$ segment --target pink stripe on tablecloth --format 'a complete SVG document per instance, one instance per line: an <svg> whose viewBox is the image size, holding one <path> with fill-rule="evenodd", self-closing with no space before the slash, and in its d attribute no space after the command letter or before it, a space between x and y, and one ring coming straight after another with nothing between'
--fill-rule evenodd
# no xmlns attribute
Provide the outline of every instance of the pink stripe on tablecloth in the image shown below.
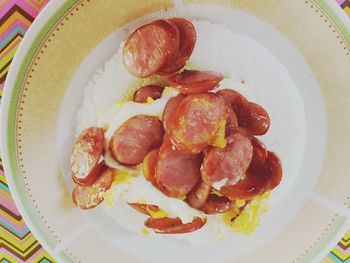
<svg viewBox="0 0 350 263"><path fill-rule="evenodd" d="M46 250L45 252L44 248L41 247L40 249L27 260L26 259L26 263L31 263L35 261L38 262L38 259L41 254L46 253Z"/></svg>
<svg viewBox="0 0 350 263"><path fill-rule="evenodd" d="M339 5L340 5L347 1L348 0L336 0Z"/></svg>
<svg viewBox="0 0 350 263"><path fill-rule="evenodd" d="M28 13L31 17L35 18L38 15L39 11L32 5L34 4L30 4L25 0L11 0L7 1L5 0L5 4L0 10L0 17L2 17L15 5L19 6L20 7Z"/></svg>
<svg viewBox="0 0 350 263"><path fill-rule="evenodd" d="M339 5L341 5L348 0L336 0Z"/></svg>
<svg viewBox="0 0 350 263"><path fill-rule="evenodd" d="M1 204L8 209L14 213L18 215L20 215L20 214L16 206L13 201L8 200L10 199L5 198L5 196L1 194L1 191L0 193L0 204Z"/></svg>
<svg viewBox="0 0 350 263"><path fill-rule="evenodd" d="M10 27L9 26L1 36L0 34L0 42L4 40L8 35L18 27L22 28L24 30L22 31L27 31L29 27L30 26L26 25L23 21L17 19Z"/></svg>
<svg viewBox="0 0 350 263"><path fill-rule="evenodd" d="M6 57L7 54L13 51L13 49L17 49L18 47L18 45L17 45L21 40L22 39L17 39L14 43L13 41L14 45L15 46L11 46L13 47L9 49L0 56L0 60L1 60Z"/></svg>
<svg viewBox="0 0 350 263"><path fill-rule="evenodd" d="M0 214L0 222L4 222L8 225L9 225L15 229L19 232L23 232L23 231L28 228L27 227L23 221L22 220L21 224L16 224L15 221L12 220L8 218L3 214Z"/></svg>

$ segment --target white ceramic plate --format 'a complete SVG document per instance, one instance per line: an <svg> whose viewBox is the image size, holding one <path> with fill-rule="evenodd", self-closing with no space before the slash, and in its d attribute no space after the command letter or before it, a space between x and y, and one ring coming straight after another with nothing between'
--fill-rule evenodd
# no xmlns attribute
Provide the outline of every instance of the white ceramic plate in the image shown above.
<svg viewBox="0 0 350 263"><path fill-rule="evenodd" d="M157 261L178 262L219 262L223 261L238 262L317 262L330 250L349 226L350 179L347 161L350 106L347 101L350 95L349 55L350 29L347 19L334 2L321 0L307 1L184 1L175 3L179 15L193 19L202 19L217 23L224 23L233 31L248 35L268 49L285 66L296 85L296 92L301 95L304 103L301 113L307 124L301 125L299 155L285 176L281 186L276 190L273 209L264 217L260 228L251 236L235 236L220 243L197 247L169 238L158 240L137 236L127 231L103 214L99 209L82 213L72 205L67 184L71 184L66 173L67 160L75 132L76 113L82 102L83 89L95 71L116 52L120 41L126 37L124 29L130 29L160 14L170 15L174 7L172 1L93 1L84 0L80 1L52 1L33 24L16 55L7 80L2 106L2 135L1 139L3 160L6 174L17 205L34 234L50 253L61 262L108 262L115 258L122 262ZM271 107L266 97L266 108ZM264 100L263 92L258 99ZM120 96L126 91L118 90Z"/></svg>

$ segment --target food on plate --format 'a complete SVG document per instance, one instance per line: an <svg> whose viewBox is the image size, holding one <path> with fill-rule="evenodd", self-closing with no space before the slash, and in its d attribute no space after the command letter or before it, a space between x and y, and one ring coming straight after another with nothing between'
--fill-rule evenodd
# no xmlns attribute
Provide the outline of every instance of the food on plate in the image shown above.
<svg viewBox="0 0 350 263"><path fill-rule="evenodd" d="M183 99L173 112L169 122L169 132L171 140L175 147L181 151L187 153L195 154L200 152L208 146L222 143L225 131L226 120L228 115L226 105L222 99L215 94L207 92L205 93L192 94Z"/></svg>
<svg viewBox="0 0 350 263"><path fill-rule="evenodd" d="M169 60L163 65L158 73L164 75L175 72L179 70L184 67L187 61L191 55L193 51L196 41L197 37L195 28L191 22L185 19L181 18L172 18L167 20L177 27L179 31L179 39L180 37L179 49L175 52L173 56L173 60Z"/></svg>
<svg viewBox="0 0 350 263"><path fill-rule="evenodd" d="M90 127L82 132L77 139L74 145L71 156L70 161L70 165L74 182L81 185L91 185L98 174L100 167L99 162L103 152L104 135L104 131L102 128L94 127Z"/></svg>
<svg viewBox="0 0 350 263"><path fill-rule="evenodd" d="M144 159L148 152L159 147L162 142L164 131L161 121L156 117L144 115L137 115L126 122L114 133L109 143L109 148L114 159L123 164L130 165L140 164Z"/></svg>
<svg viewBox="0 0 350 263"><path fill-rule="evenodd" d="M237 131L226 138L226 144L224 148L216 147L208 147L205 152L204 160L201 169L201 174L204 182L218 190L223 186L230 185L235 185L242 177L248 169L252 159L253 153L253 148L251 138L247 132L237 129Z"/></svg>
<svg viewBox="0 0 350 263"><path fill-rule="evenodd" d="M193 154L183 153L178 150L173 148L171 142L165 139L162 146L159 151L157 163L156 168L156 183L159 187L162 192L171 197L181 198L185 197L188 192L194 187L200 178L200 167L202 162L200 154Z"/></svg>
<svg viewBox="0 0 350 263"><path fill-rule="evenodd" d="M219 73L214 72L210 71L190 70L182 70L182 72L174 74L168 77L168 81L170 86L178 89L181 93L188 94L198 93L212 90L218 86L220 81L223 80L223 76Z"/></svg>
<svg viewBox="0 0 350 263"><path fill-rule="evenodd" d="M123 49L123 57L125 66L129 72L138 77L146 77L159 71L164 64L173 59L174 54L179 48L180 37L178 28L173 24L167 20L161 19L152 22L141 27L131 34L127 40Z"/></svg>
<svg viewBox="0 0 350 263"><path fill-rule="evenodd" d="M206 219L201 218L197 217L192 220L191 222L187 223L183 223L180 218L170 218L167 217L163 218L148 218L145 222L145 226L152 229L157 233L164 234L180 234L189 233L197 230L201 228L205 225L206 221Z"/></svg>
<svg viewBox="0 0 350 263"><path fill-rule="evenodd" d="M156 179L156 166L158 161L159 149L155 149L155 150L150 151L146 156L143 161L143 174L146 180L150 181L153 185L157 187L158 185Z"/></svg>
<svg viewBox="0 0 350 263"><path fill-rule="evenodd" d="M197 208L201 208L205 203L210 193L211 189L211 187L209 186L200 178L196 185L191 190L187 195L186 198L186 202L192 207Z"/></svg>
<svg viewBox="0 0 350 263"><path fill-rule="evenodd" d="M134 79L140 80L138 88L129 100L116 103L98 112L98 125L83 130L77 137L71 155L71 175L76 185L72 193L73 202L80 209L93 209L105 200L106 205L112 206L116 202L127 204L126 208L143 217L143 226L156 234L186 234L196 231L203 231L215 222L220 225L225 224L241 233L248 230L237 223L248 217L252 217L255 225L262 202L280 183L282 178L282 165L277 155L268 149L263 142L256 137L266 134L270 127L270 117L266 110L254 101L249 100L232 87L226 86L223 74L209 70L200 70L187 67L187 63L195 47L197 36L194 25L189 20L182 18L171 18L152 21L136 29L127 39L122 48L123 65ZM156 78L162 78L162 84L156 82Z"/></svg>
<svg viewBox="0 0 350 263"><path fill-rule="evenodd" d="M237 110L237 117L239 125L248 129L252 134L257 135L264 135L268 131L270 124L270 119L268 114L264 108L257 104L252 102L248 102L246 105L239 110Z"/></svg>
<svg viewBox="0 0 350 263"><path fill-rule="evenodd" d="M103 200L103 193L107 191L111 186L114 178L114 174L115 174L114 170L102 164L102 166L99 172L98 176L92 184L92 185L88 186L76 185L72 193L72 198L75 205L81 209L90 209L95 207L100 204Z"/></svg>
<svg viewBox="0 0 350 263"><path fill-rule="evenodd" d="M149 97L150 98L154 100L155 100L160 98L164 89L164 87L157 85L145 85L138 89L134 94L133 101L141 103L146 103Z"/></svg>
<svg viewBox="0 0 350 263"><path fill-rule="evenodd" d="M168 131L170 129L168 128L170 125L170 117L172 116L173 112L178 106L182 100L187 96L183 94L180 94L176 96L169 99L169 101L167 102L165 107L163 111L162 118L163 124L165 131Z"/></svg>
<svg viewBox="0 0 350 263"><path fill-rule="evenodd" d="M258 139L256 137L252 137L251 142L252 142L253 150L253 154L252 159L250 165L252 167L256 166L259 167L263 165L267 158L268 154L267 148L266 147L263 142L262 142Z"/></svg>
<svg viewBox="0 0 350 263"><path fill-rule="evenodd" d="M219 196L215 194L212 194L208 196L204 204L200 209L207 214L213 214L224 213L230 211L232 208L233 210L233 202L230 200L225 196Z"/></svg>

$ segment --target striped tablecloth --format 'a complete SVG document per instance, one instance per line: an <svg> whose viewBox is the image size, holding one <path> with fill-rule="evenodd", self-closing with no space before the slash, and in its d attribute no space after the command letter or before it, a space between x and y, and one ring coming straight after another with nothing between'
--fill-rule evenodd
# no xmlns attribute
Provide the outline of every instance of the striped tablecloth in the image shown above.
<svg viewBox="0 0 350 263"><path fill-rule="evenodd" d="M35 238L27 227L15 205L8 187L0 159L0 258L0 263L7 262L40 262L44 263L49 262L55 262ZM48 2L48 0L0 0L0 99L2 94L7 73L17 48L25 33L35 18ZM343 262L350 263L350 229L347 234L341 239L337 245L327 256L321 263L326 263ZM337 2L350 17L350 0L336 0Z"/></svg>

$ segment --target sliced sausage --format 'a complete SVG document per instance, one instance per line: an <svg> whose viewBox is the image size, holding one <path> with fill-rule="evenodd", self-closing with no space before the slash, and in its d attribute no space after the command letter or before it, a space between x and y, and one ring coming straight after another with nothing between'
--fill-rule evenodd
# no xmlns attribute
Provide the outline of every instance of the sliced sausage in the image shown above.
<svg viewBox="0 0 350 263"><path fill-rule="evenodd" d="M148 97L152 98L154 100L159 99L162 95L162 93L164 89L164 87L157 85L145 85L138 89L134 94L133 100L134 102L143 103L147 102Z"/></svg>
<svg viewBox="0 0 350 263"><path fill-rule="evenodd" d="M100 159L103 152L104 132L103 128L91 127L82 132L78 137L73 147L70 159L70 164L71 174L73 179L77 184L84 185L91 185L97 176L100 168L98 164Z"/></svg>
<svg viewBox="0 0 350 263"><path fill-rule="evenodd" d="M177 150L173 149L173 146L169 143L165 142L165 144L161 148L158 156L158 160L156 170L156 178L157 184L162 192L171 197L180 198L185 197L188 192L194 187L200 178L200 174L201 156L199 155L186 154L182 153Z"/></svg>
<svg viewBox="0 0 350 263"><path fill-rule="evenodd" d="M262 135L266 134L270 126L270 119L268 114L264 108L257 104L256 103L248 102L245 107L237 111L236 112L237 117L239 125L240 126L246 128L254 135Z"/></svg>
<svg viewBox="0 0 350 263"><path fill-rule="evenodd" d="M226 196L231 200L235 200L240 199L245 200L249 200L257 196L262 194L265 190L266 185L268 181L264 178L259 176L259 173L248 171L243 178L235 184L229 186L225 186L221 188L222 193Z"/></svg>
<svg viewBox="0 0 350 263"><path fill-rule="evenodd" d="M278 157L272 152L268 152L268 155L266 160L262 166L257 166L252 169L249 169L245 176L237 183L235 185L222 187L221 190L225 196L232 200L241 199L249 200L257 196L262 194L267 191L271 190L278 186L281 181L282 177L282 168L281 163Z"/></svg>
<svg viewBox="0 0 350 263"><path fill-rule="evenodd" d="M233 202L225 196L218 196L214 194L210 194L203 206L202 205L201 210L207 214L211 214L224 213L232 209L233 207Z"/></svg>
<svg viewBox="0 0 350 263"><path fill-rule="evenodd" d="M178 89L181 93L188 94L199 93L209 91L217 87L222 79L223 81L223 75L212 71L188 70L183 71L175 74L168 77L168 81L170 86Z"/></svg>
<svg viewBox="0 0 350 263"><path fill-rule="evenodd" d="M137 211L145 215L151 216L151 212L156 212L160 211L159 207L155 205L144 204L140 203L128 203L128 205L135 209Z"/></svg>
<svg viewBox="0 0 350 263"><path fill-rule="evenodd" d="M211 187L210 187L201 179L200 179L194 188L188 193L186 197L186 201L191 207L198 208L202 207L206 201L210 193Z"/></svg>
<svg viewBox="0 0 350 263"><path fill-rule="evenodd" d="M247 170L251 161L253 153L253 148L250 137L248 137L246 133L238 128L236 133L227 138L227 143L225 148L212 147L207 150L205 154L204 161L201 168L201 173L203 181L217 189L222 185L232 185L238 182ZM215 187L216 183L220 185Z"/></svg>
<svg viewBox="0 0 350 263"><path fill-rule="evenodd" d="M279 185L281 181L282 177L282 165L280 160L275 153L271 152L268 152L268 155L263 167L262 171L266 174L264 175L269 178L269 182L266 188L267 191L273 189Z"/></svg>
<svg viewBox="0 0 350 263"><path fill-rule="evenodd" d="M252 137L253 153L252 162L251 160L250 167L258 167L263 165L268 155L268 152L265 145L259 140L255 137Z"/></svg>
<svg viewBox="0 0 350 263"><path fill-rule="evenodd" d="M190 95L184 98L172 115L168 123L169 123L168 131L171 137L172 143L181 151L185 153L193 153L191 154L199 153L209 145L213 144L219 135L220 128L225 124L228 115L226 105L222 99L212 93L201 93Z"/></svg>
<svg viewBox="0 0 350 263"><path fill-rule="evenodd" d="M239 111L241 108L245 107L245 106L248 102L241 94L236 91L229 89L222 89L224 90L220 90L215 94L217 94L230 106L231 106L234 111L235 112Z"/></svg>
<svg viewBox="0 0 350 263"><path fill-rule="evenodd" d="M145 115L137 115L128 120L115 131L109 143L111 153L114 159L119 162L126 165L133 165L141 163L149 152L154 149L159 148L162 142L164 133L162 122L156 117Z"/></svg>
<svg viewBox="0 0 350 263"><path fill-rule="evenodd" d="M236 115L234 111L231 107L228 106L227 110L228 114L228 116L226 124L225 133L225 137L227 137L229 136L237 129L238 125L238 121Z"/></svg>
<svg viewBox="0 0 350 263"><path fill-rule="evenodd" d="M163 124L165 131L168 131L169 123L170 118L175 109L177 108L180 103L186 96L187 95L181 94L178 95L169 99L164 108L162 118Z"/></svg>
<svg viewBox="0 0 350 263"><path fill-rule="evenodd" d="M261 135L266 134L269 128L270 124L270 119L268 114L264 108L257 104L252 102L248 102L241 94L233 90L228 89L224 89L217 92L218 95L225 100L226 103L230 105L236 114L238 121L239 126L246 128L251 131L252 135Z"/></svg>
<svg viewBox="0 0 350 263"><path fill-rule="evenodd" d="M83 209L90 209L95 207L101 203L104 199L102 194L110 188L114 179L115 173L115 169L110 168L104 165L101 170L97 178L91 186L85 186L77 185L73 190L72 195L72 199L74 203L78 208Z"/></svg>
<svg viewBox="0 0 350 263"><path fill-rule="evenodd" d="M155 186L157 186L156 179L156 167L158 159L159 149L155 149L155 150L150 151L146 156L143 162L143 171L145 179L149 181Z"/></svg>
<svg viewBox="0 0 350 263"><path fill-rule="evenodd" d="M142 26L134 31L128 38L123 48L123 61L126 68L130 73L138 77L147 77L157 72L163 65L179 48L179 32L178 28L166 20L165 19L161 19Z"/></svg>
<svg viewBox="0 0 350 263"><path fill-rule="evenodd" d="M180 35L180 42L179 49L176 55L172 61L167 61L161 68L158 73L166 75L167 74L173 73L179 70L184 66L191 55L193 51L196 41L197 37L196 35L196 31L193 25L189 20L182 18L172 18L167 20L178 28Z"/></svg>
<svg viewBox="0 0 350 263"><path fill-rule="evenodd" d="M192 222L187 223L183 224L180 218L160 218L158 219L150 218L145 221L145 226L152 229L157 233L162 234L183 234L192 232L197 230L201 228L205 225L206 221L206 219L198 218L200 217L195 217Z"/></svg>

